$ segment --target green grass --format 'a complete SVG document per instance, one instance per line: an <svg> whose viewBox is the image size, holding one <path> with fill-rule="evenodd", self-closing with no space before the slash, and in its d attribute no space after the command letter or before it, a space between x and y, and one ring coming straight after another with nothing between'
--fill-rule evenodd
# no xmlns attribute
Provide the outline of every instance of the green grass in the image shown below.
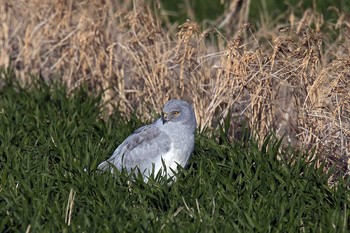
<svg viewBox="0 0 350 233"><path fill-rule="evenodd" d="M255 141L230 142L226 139L224 131L214 132L212 138L197 134L195 149L188 168L179 172L176 182L171 185L164 179L159 177L145 183L138 177L129 185L127 181L132 178L123 172L115 177L108 173L100 174L95 170L98 163L110 156L117 145L141 123L138 119L125 120L117 113L109 118L107 122L100 120L102 106L99 97L87 96L85 88L77 89L73 96L68 97L66 88L55 83L49 87L39 81L31 86L31 90L19 88L13 81L7 82L14 75L7 71L2 71L0 82L6 81L8 85L0 91L0 232L24 232L28 229L33 232L246 232L349 232L349 192L346 186L346 181L341 181L335 190L327 185L328 175L323 172L322 167L317 170L312 162L306 164L304 154L289 149L281 154L279 142L267 137L265 146L259 149ZM66 217L67 206L70 193L75 194L69 226ZM288 159L277 160L278 156Z"/></svg>
<svg viewBox="0 0 350 233"><path fill-rule="evenodd" d="M249 12L249 22L258 25L262 15L268 16L274 19L278 16L286 12L292 12L301 17L307 8L314 9L318 12L322 13L325 19L335 21L334 24L339 16L335 11L330 9L331 7L335 7L344 12L349 12L350 8L350 1L346 0L340 0L336 1L332 0L259 0L255 1L251 1ZM166 11L170 21L184 23L189 17L188 12L191 11L197 22L215 20L225 12L225 9L229 9L229 5L232 1L224 0L206 0L188 1L187 5L185 0L160 0L162 7ZM156 1L149 1L152 4L155 9ZM286 20L284 16L282 20Z"/></svg>

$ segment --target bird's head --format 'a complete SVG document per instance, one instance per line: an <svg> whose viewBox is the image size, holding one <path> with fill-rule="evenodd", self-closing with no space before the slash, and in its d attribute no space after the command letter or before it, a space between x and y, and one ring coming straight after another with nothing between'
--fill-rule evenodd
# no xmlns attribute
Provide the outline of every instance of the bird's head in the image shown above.
<svg viewBox="0 0 350 233"><path fill-rule="evenodd" d="M180 122L182 123L190 126L196 128L196 120L194 112L190 104L184 101L176 99L172 99L167 102L164 106L162 110L162 118L163 124L165 124L169 122Z"/></svg>

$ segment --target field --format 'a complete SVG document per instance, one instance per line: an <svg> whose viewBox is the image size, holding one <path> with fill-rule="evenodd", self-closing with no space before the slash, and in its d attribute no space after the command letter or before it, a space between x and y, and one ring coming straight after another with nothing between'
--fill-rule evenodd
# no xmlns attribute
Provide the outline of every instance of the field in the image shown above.
<svg viewBox="0 0 350 233"><path fill-rule="evenodd" d="M218 1L219 10L205 18L205 7L199 11L195 6L179 5L178 19L162 1L147 2L139 1L54 1L15 1L11 4L4 0L0 0L0 68L0 232L119 232L160 232L204 232L209 231L250 232L312 231L323 232L348 232L349 179L350 133L350 81L350 17L344 12L350 7L341 1L340 9L331 6L305 5L284 6L273 11L261 1L261 13L251 1ZM188 167L179 173L177 181L172 184L160 176L145 184L137 177L132 178L123 173L115 177L110 174L101 174L96 171L97 164L108 157L113 151L134 129L158 116L161 106L170 98L182 98L193 104L199 124L194 152Z"/></svg>
<svg viewBox="0 0 350 233"><path fill-rule="evenodd" d="M224 128L208 137L197 133L195 150L187 169L180 172L175 183L171 184L161 176L146 183L139 177L135 177L135 181L128 183L131 177L124 173L115 177L108 173L102 174L96 171L97 164L110 155L118 144L142 123L134 117L130 120L122 118L119 113L113 113L107 122L100 119L103 106L101 98L87 96L87 89L79 88L75 90L73 97L67 98L67 89L59 85L48 86L41 81L35 81L30 91L22 89L16 84L7 83L0 96L1 111L0 118L0 172L0 232L7 232L189 232L253 232L280 232L286 229L290 231L347 232L349 215L349 192L347 188L347 181L341 181L331 188L328 184L330 174L323 173L323 166L318 167L315 161L305 161L310 156L291 149L281 150L280 141L267 136L261 148L254 139L230 142ZM7 77L13 79L9 73L5 72Z"/></svg>

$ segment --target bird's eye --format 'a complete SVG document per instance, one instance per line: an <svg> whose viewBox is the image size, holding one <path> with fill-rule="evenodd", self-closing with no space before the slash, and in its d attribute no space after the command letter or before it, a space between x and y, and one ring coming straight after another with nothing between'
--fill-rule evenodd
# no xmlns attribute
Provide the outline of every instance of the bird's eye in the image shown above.
<svg viewBox="0 0 350 233"><path fill-rule="evenodd" d="M173 113L174 117L176 117L181 113L178 111L174 111Z"/></svg>

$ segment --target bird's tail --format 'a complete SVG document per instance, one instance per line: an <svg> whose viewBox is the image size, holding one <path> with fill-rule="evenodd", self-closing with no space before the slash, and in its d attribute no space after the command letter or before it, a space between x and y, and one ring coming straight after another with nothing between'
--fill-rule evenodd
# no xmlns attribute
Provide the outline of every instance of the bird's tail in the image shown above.
<svg viewBox="0 0 350 233"><path fill-rule="evenodd" d="M110 169L110 165L108 161L103 161L105 162L100 163L97 168L97 170L105 171L109 169Z"/></svg>

